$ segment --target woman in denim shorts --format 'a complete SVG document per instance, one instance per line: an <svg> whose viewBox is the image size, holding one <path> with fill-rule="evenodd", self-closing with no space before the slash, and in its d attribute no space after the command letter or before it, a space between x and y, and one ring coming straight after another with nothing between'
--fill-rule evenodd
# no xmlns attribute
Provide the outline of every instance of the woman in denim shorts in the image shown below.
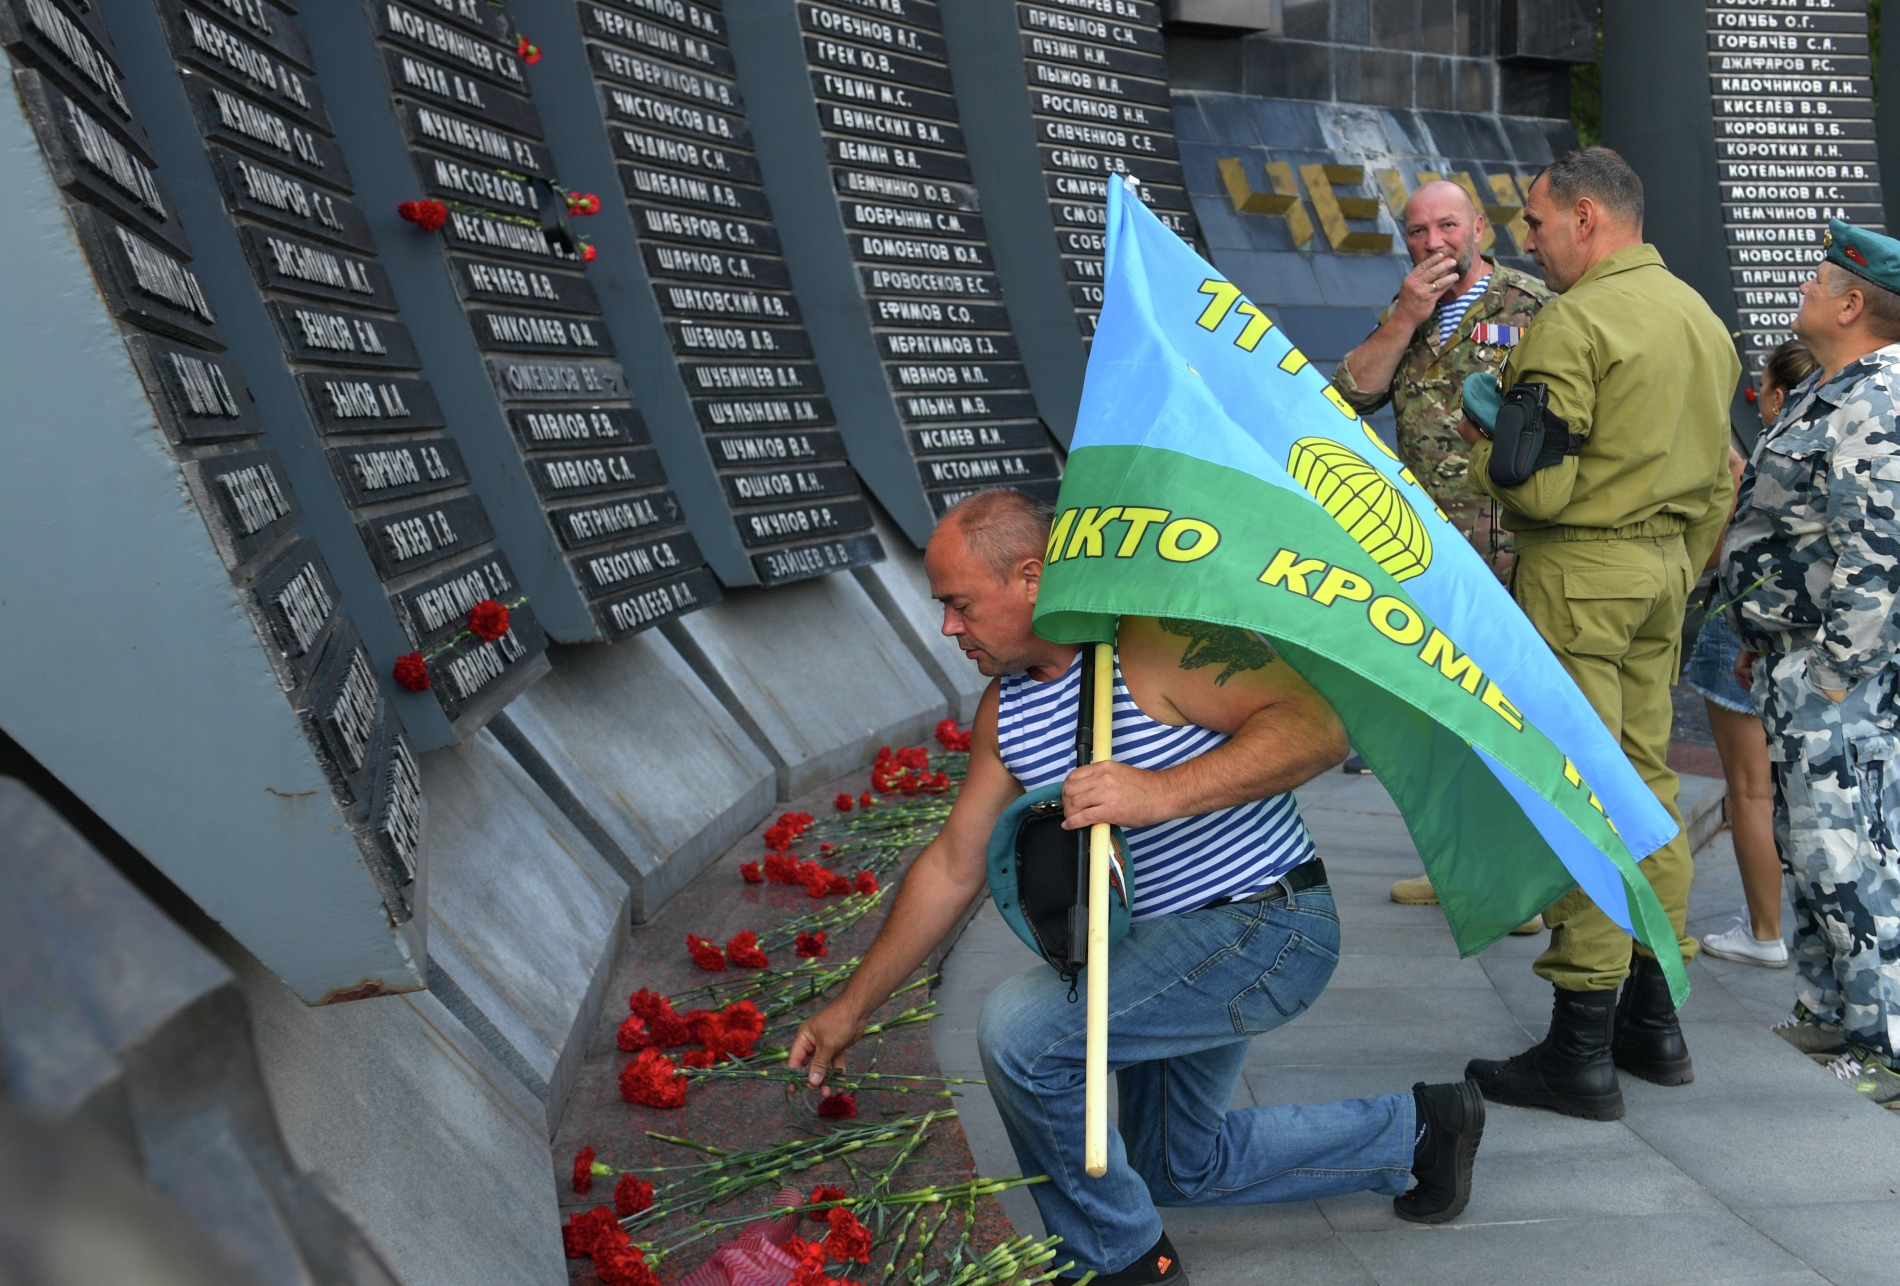
<svg viewBox="0 0 1900 1286"><path fill-rule="evenodd" d="M1786 968L1791 958L1781 937L1780 916L1783 872L1773 833L1773 788L1765 731L1749 694L1736 680L1733 666L1741 647L1725 611L1714 611L1701 627L1684 671L1684 681L1703 695L1727 784L1728 809L1748 913L1729 930L1704 936L1704 949L1712 956L1772 968ZM1818 367L1804 345L1792 339L1776 349L1766 362L1760 378L1759 409L1771 435L1789 391ZM1744 466L1740 455L1731 448L1731 467L1739 480ZM1721 556L1719 546L1709 564L1714 567Z"/></svg>

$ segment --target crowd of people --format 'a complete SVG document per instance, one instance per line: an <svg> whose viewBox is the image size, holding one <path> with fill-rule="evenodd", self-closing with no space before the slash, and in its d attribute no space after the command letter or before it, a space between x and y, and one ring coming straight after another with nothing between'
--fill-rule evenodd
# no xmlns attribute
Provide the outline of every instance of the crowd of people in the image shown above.
<svg viewBox="0 0 1900 1286"><path fill-rule="evenodd" d="M1641 861L1683 952L1798 969L1792 1015L1775 1030L1880 1104L1900 1108L1900 853L1890 823L1899 813L1900 624L1893 617L1900 584L1900 242L1835 221L1787 346L1761 372L1763 427L1746 463L1735 449L1729 409L1742 369L1728 329L1643 239L1643 185L1616 152L1594 147L1569 153L1539 174L1526 196L1524 245L1542 281L1480 255L1485 219L1461 187L1423 184L1401 214L1413 268L1378 328L1334 372L1336 392L1364 415L1392 401L1405 465L1501 579L1672 817L1679 784L1667 761L1686 610L1705 571L1715 584L1686 677L1706 695L1727 769L1747 921L1700 943L1685 931L1692 859L1683 833ZM1607 1121L1625 1114L1619 1071L1669 1086L1693 1080L1693 1064L1661 965L1578 889L1522 929L1551 935L1533 969L1553 986L1549 1035L1514 1058L1469 1062L1463 1080L1337 1102L1229 1108L1251 1040L1298 1018L1323 992L1339 959L1340 923L1326 871L1291 792L1348 759L1346 732L1330 704L1258 635L1192 622L1123 616L1113 654L1113 760L1078 763L1085 649L1039 638L1033 620L1053 512L1027 493L992 489L949 511L930 541L925 564L949 635L992 682L978 706L967 779L943 829L908 870L884 927L839 995L800 1027L789 1060L820 1087L871 1019L986 889L1002 821L1059 784L1063 827L1121 826L1133 873L1129 924L1108 970L1107 1063L1120 1088L1105 1174L1084 1177L1085 1017L1070 976L1040 961L988 995L977 1033L988 1086L1038 1205L1072 1265L1058 1281L1114 1286L1180 1283L1184 1269L1156 1207L1293 1202L1364 1190L1389 1194L1400 1219L1442 1224L1465 1210L1489 1100ZM1779 939L1782 884L1794 908L1792 951ZM1434 901L1429 880L1394 888L1400 901Z"/></svg>

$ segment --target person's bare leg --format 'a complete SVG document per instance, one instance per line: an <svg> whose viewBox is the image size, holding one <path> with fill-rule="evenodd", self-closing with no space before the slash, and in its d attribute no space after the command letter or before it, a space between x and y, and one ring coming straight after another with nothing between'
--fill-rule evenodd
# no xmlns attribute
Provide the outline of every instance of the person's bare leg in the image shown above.
<svg viewBox="0 0 1900 1286"><path fill-rule="evenodd" d="M1752 713L1744 714L1704 701L1728 785L1728 806L1738 867L1749 912L1752 935L1759 941L1779 940L1781 934L1780 919L1783 873L1773 834L1773 787L1765 731L1759 718Z"/></svg>

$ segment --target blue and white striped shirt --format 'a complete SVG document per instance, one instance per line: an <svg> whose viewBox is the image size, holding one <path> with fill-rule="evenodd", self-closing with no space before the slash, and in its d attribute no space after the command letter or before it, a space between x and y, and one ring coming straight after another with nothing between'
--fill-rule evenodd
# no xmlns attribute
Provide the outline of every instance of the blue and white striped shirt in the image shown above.
<svg viewBox="0 0 1900 1286"><path fill-rule="evenodd" d="M1469 309L1484 294L1492 275L1488 273L1467 291L1448 303L1442 303L1437 306L1438 339L1442 347L1456 330Z"/></svg>
<svg viewBox="0 0 1900 1286"><path fill-rule="evenodd" d="M1243 897L1261 890L1315 854L1314 844L1290 792L1208 813L1126 830L1136 894L1131 917L1136 920L1197 909L1220 897ZM1042 684L1021 672L1001 678L997 733L1004 765L1029 790L1064 779L1075 766L1076 719L1084 649L1061 678ZM1158 770L1188 761L1231 740L1227 735L1191 725L1171 726L1155 721L1137 707L1122 677L1117 654L1113 711L1113 759L1141 769Z"/></svg>

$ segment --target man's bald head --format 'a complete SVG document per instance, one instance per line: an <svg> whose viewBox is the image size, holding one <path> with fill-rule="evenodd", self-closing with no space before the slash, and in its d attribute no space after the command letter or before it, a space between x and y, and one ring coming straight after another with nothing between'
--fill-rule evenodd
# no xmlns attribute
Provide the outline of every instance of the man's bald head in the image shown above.
<svg viewBox="0 0 1900 1286"><path fill-rule="evenodd" d="M1054 512L1048 504L1022 491L1009 488L997 488L977 492L948 511L942 522L960 535L970 552L988 568L1000 582L1015 576L1024 561L1043 559Z"/></svg>
<svg viewBox="0 0 1900 1286"><path fill-rule="evenodd" d="M1485 218L1468 192L1461 186L1447 180L1434 180L1421 185L1406 202L1401 216L1406 247L1414 265L1422 264L1434 255L1447 255L1454 263L1460 283L1471 275L1485 227ZM1454 298L1460 289L1455 283L1450 293Z"/></svg>

